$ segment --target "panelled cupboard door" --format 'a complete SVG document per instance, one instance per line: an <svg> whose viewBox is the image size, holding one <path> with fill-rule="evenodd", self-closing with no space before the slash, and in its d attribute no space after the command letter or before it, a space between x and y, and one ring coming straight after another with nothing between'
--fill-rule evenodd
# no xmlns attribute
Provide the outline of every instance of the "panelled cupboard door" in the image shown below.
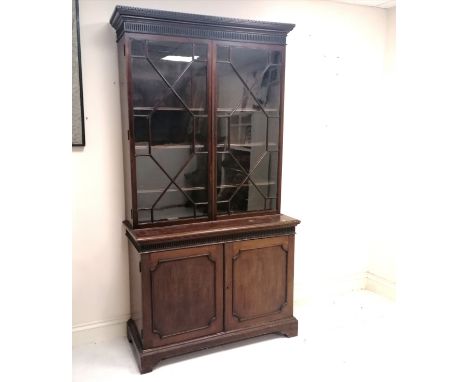
<svg viewBox="0 0 468 382"><path fill-rule="evenodd" d="M143 343L145 348L165 345L220 332L223 328L223 263L222 244L157 252L149 254L147 270L143 270L143 281L146 285L146 295L142 299L147 302L145 308L145 320L143 332Z"/></svg>
<svg viewBox="0 0 468 382"><path fill-rule="evenodd" d="M294 235L227 243L225 247L225 322L226 330L230 330L252 326L279 319L292 316L293 278Z"/></svg>

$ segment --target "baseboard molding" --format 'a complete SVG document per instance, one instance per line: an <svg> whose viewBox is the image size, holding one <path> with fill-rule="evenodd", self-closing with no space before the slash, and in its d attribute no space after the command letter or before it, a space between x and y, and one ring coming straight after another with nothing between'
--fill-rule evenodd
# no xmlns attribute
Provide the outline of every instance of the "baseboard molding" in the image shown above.
<svg viewBox="0 0 468 382"><path fill-rule="evenodd" d="M91 343L96 343L119 337L124 337L126 334L126 323L130 316L128 315L123 315L113 319L89 322L91 323L74 325L72 329L72 346L81 345Z"/></svg>
<svg viewBox="0 0 468 382"><path fill-rule="evenodd" d="M395 301L395 283L385 278L367 271L368 272L359 272L332 278L326 278L316 281L313 286L295 282L294 305L297 307L353 291L365 289L373 292ZM115 338L126 336L126 323L130 316L124 315L113 319L90 322L85 324L74 325L72 332L72 345L74 346L91 343L96 343Z"/></svg>
<svg viewBox="0 0 468 382"><path fill-rule="evenodd" d="M312 285L308 283L306 285L297 281L294 286L294 306L298 306L307 305L318 301L332 298L336 296L358 290L368 290L394 301L396 294L395 282L392 281L368 271L353 273L336 277L325 278L320 280L316 280Z"/></svg>
<svg viewBox="0 0 468 382"><path fill-rule="evenodd" d="M318 301L323 301L352 291L365 289L366 283L366 279L363 272L356 272L334 277L325 277L320 279L316 279L311 283L295 282L294 287L294 306L297 307L312 304Z"/></svg>
<svg viewBox="0 0 468 382"><path fill-rule="evenodd" d="M396 297L396 291L395 282L387 279L381 276L375 274L371 272L367 271L365 274L365 289L373 292L388 298L394 301Z"/></svg>

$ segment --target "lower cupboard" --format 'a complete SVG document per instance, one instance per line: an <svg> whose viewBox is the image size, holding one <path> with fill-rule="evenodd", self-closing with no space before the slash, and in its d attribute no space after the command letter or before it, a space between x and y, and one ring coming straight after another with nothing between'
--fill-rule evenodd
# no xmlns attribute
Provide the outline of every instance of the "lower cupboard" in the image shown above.
<svg viewBox="0 0 468 382"><path fill-rule="evenodd" d="M278 333L288 336L297 336L297 321L293 316L294 234L265 237L259 231L258 238L226 241L211 244L172 249L140 251L131 243L130 257L132 316L128 323L128 337L132 344L142 373L149 372L161 359L269 333Z"/></svg>

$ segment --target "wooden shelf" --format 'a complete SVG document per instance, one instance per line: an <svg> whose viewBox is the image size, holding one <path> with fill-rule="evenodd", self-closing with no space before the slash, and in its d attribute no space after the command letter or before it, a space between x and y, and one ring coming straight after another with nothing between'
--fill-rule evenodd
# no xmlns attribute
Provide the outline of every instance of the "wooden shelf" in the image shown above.
<svg viewBox="0 0 468 382"><path fill-rule="evenodd" d="M229 114L233 113L233 109L229 108L217 108L215 113L228 113L225 115L217 115L218 118L228 117L230 115ZM243 112L262 112L261 108L256 109L252 108L239 108L234 111L234 113ZM280 113L278 109L270 109L262 108L267 112L276 112Z"/></svg>
<svg viewBox="0 0 468 382"><path fill-rule="evenodd" d="M137 190L137 194L146 194L157 193L161 193L165 190L163 189L150 189L146 190ZM207 188L205 187L191 187L185 188L181 187L181 188L184 192L197 191L201 191L205 190L206 192ZM170 188L165 192L173 192L177 191L179 192L181 191L177 188Z"/></svg>
<svg viewBox="0 0 468 382"><path fill-rule="evenodd" d="M152 112L153 111L183 111L187 112L188 110L184 107L159 107L155 109L153 108L155 107L143 107L137 106L139 107L134 106L133 109L134 113L140 111ZM192 112L206 112L208 111L204 108L190 108L189 110ZM197 117L207 117L207 114L197 114Z"/></svg>
<svg viewBox="0 0 468 382"><path fill-rule="evenodd" d="M217 189L234 188L236 188L240 186L238 185L232 185L227 184L223 185L217 185ZM260 187L261 186L267 186L276 185L276 182L256 182L255 184ZM240 187L245 187L249 186L248 182L246 182Z"/></svg>
<svg viewBox="0 0 468 382"><path fill-rule="evenodd" d="M153 110L158 111L189 111L184 107L167 107L163 106L155 108L150 106L145 107L143 106L137 106L133 107L133 112L142 111L152 112ZM238 108L234 112L232 108L217 108L215 113L227 113L222 115L217 115L218 118L224 118L229 117L231 113L248 112L262 112L261 108L257 109L249 108ZM192 112L205 112L208 111L204 108L188 108ZM267 109L263 108L268 113L276 112L280 113L278 109L270 109L272 108ZM202 115L196 115L199 117L203 116L207 118L207 113ZM270 117L273 118L280 118L278 117Z"/></svg>
<svg viewBox="0 0 468 382"><path fill-rule="evenodd" d="M191 149L193 145L189 144L163 144L159 145L151 145L152 150L153 149ZM147 151L149 146L147 145L135 144L135 149L138 150L145 150ZM204 145L198 144L196 146L195 144L195 149L200 149L204 148ZM199 151L202 153L207 153L204 151Z"/></svg>

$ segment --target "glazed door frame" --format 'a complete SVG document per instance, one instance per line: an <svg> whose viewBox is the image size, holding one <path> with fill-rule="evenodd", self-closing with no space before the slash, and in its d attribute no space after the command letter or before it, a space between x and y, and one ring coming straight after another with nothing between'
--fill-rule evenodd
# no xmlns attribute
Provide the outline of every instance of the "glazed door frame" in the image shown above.
<svg viewBox="0 0 468 382"><path fill-rule="evenodd" d="M213 114L212 129L213 136L211 149L213 153L213 176L212 186L214 195L213 200L213 208L216 220L230 219L241 217L275 214L280 212L281 202L282 157L283 137L284 92L285 76L285 51L286 53L285 45L258 43L219 40L212 41L211 63L212 77L212 89L211 93L213 106L212 110ZM217 114L219 103L217 88L218 84L217 77L218 51L219 46L239 48L245 48L255 50L279 51L281 55L281 62L280 79L279 83L280 87L278 118L279 119L278 126L279 131L277 149L278 153L277 164L277 184L276 203L275 208L262 210L252 211L232 212L228 214L218 214L218 207L216 194L217 192L217 156L218 152L217 147L218 142L217 129L218 125Z"/></svg>
<svg viewBox="0 0 468 382"><path fill-rule="evenodd" d="M212 80L211 69L212 41L205 39L159 35L132 33L127 33L123 39L125 56L127 88L128 110L128 138L131 166L132 213L133 228L142 228L180 224L184 224L209 220L213 220L214 213L212 210L212 204L210 201L212 185L213 180L211 176L212 171L210 168L212 161L210 157L212 142L212 120L211 116L212 100L211 92L213 87ZM151 42L178 42L182 44L207 44L207 59L206 92L207 124L208 174L207 186L208 190L208 216L180 218L173 220L156 220L153 222L139 222L138 215L137 187L135 146L134 105L132 59L132 40L145 40Z"/></svg>
<svg viewBox="0 0 468 382"><path fill-rule="evenodd" d="M191 223L209 220L218 220L242 217L274 214L279 213L281 204L281 172L282 168L283 124L285 68L285 45L258 43L248 43L224 40L216 40L133 33L127 33L123 38L123 50L125 66L125 73L127 86L128 122L128 139L131 171L132 217L133 228L142 228ZM193 218L180 218L173 220L165 220L150 222L138 222L138 215L136 171L134 118L133 107L133 80L131 50L131 42L134 39L152 41L168 41L184 43L194 43L207 44L207 81L206 85L207 99L208 123L208 216ZM276 50L281 52L282 58L280 85L279 123L277 185L276 207L271 210L264 210L239 212L223 215L217 215L217 178L217 158L216 108L218 104L216 90L216 65L217 49L218 45L267 50Z"/></svg>

